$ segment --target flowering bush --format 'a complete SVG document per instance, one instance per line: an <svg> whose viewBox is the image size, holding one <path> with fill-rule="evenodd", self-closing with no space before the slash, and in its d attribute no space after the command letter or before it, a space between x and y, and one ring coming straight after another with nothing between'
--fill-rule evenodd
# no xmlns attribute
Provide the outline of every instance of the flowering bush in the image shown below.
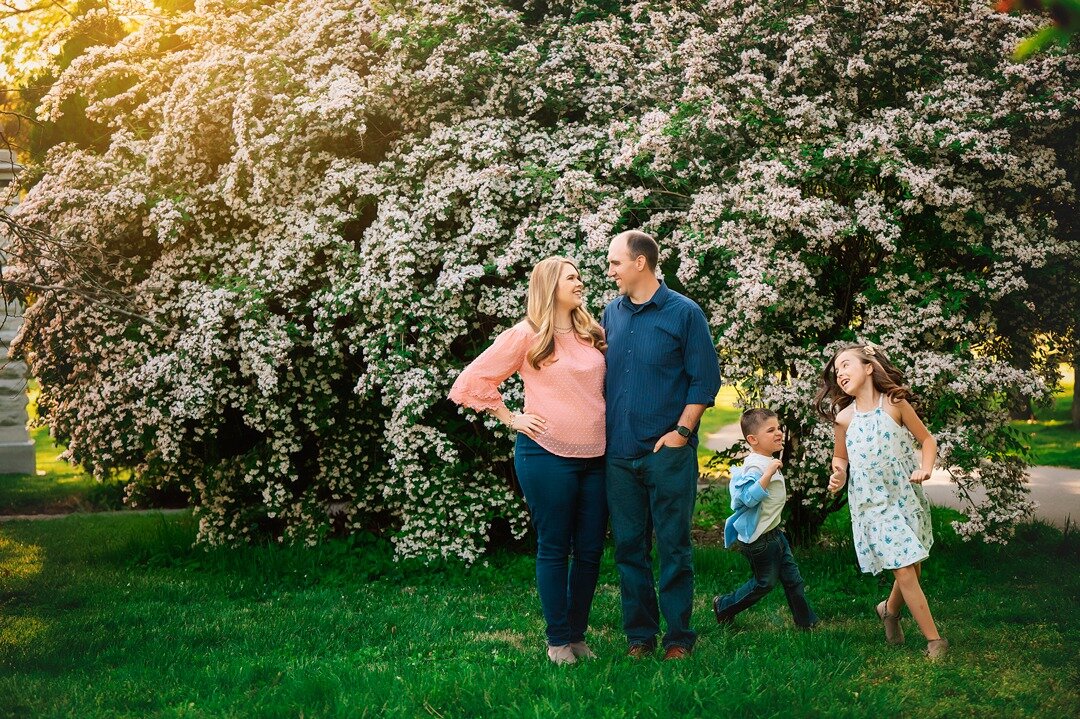
<svg viewBox="0 0 1080 719"><path fill-rule="evenodd" d="M1048 204L1073 198L1054 144L1075 131L1077 58L1049 52L1019 66L1006 57L1034 21L996 14L981 1L958 8L941 4L738 2L412 2L199 0L192 11L150 20L114 46L92 46L70 64L39 108L52 121L69 98L84 98L89 118L112 129L105 152L59 144L45 157L18 217L52 239L13 238L10 287L36 287L18 346L42 382L41 411L77 460L99 474L131 467L137 487L179 481L193 493L202 541L233 544L261 536L312 542L328 530L378 527L393 532L399 556L477 558L497 520L519 537L526 530L525 508L510 490L509 442L491 420L461 413L444 399L460 367L523 313L525 274L535 261L556 252L578 256L597 311L613 292L603 275L608 238L637 225L660 236L667 279L700 302L713 322L725 378L740 383L748 401L774 405L787 421L797 523L811 529L832 506L823 489L833 433L809 410L816 379L830 347L856 336L874 340L907 370L961 491L988 490L960 529L999 540L1027 508L1016 442L1006 430L1005 395L1043 393L1039 377L1007 366L985 349L995 333L994 302L1025 293L1025 271L1077 252L1058 238Z"/></svg>

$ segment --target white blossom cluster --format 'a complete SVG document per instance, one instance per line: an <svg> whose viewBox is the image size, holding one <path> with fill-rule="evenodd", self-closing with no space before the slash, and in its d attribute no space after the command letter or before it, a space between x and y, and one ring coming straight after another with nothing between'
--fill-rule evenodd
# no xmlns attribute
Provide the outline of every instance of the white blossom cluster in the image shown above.
<svg viewBox="0 0 1080 719"><path fill-rule="evenodd" d="M45 294L29 307L18 346L43 384L42 413L76 459L99 474L134 467L137 484L180 483L192 492L203 542L231 545L263 536L311 543L330 530L373 528L392 533L399 556L478 558L497 519L520 537L528 517L510 487L510 442L493 421L458 411L444 398L460 367L523 314L527 271L554 252L579 258L594 311L614 294L603 275L608 238L634 225L658 233L670 281L702 304L713 325L726 380L781 411L799 442L789 464L800 502L818 508L833 434L809 409L825 353L846 337L874 339L906 370L963 488L981 484L989 496L959 529L1001 539L1025 508L1021 462L1004 441L1003 393L1042 393L1037 379L994 360L982 348L995 331L992 303L1025 289L1023 271L1077 250L1058 240L1044 201L1072 197L1054 141L1076 129L1077 58L1048 52L1020 66L1006 58L1032 21L992 13L983 1L954 5L846 0L826 7L769 1L549 3L199 0L191 12L151 20L116 46L91 47L63 73L40 113L54 118L67 97L84 97L88 115L112 130L101 152L70 144L53 148L18 213L23 222L46 230L69 251L18 268L18 276L43 284L99 283L131 299L125 315L82 295ZM506 396L520 404L521 386L511 381Z"/></svg>

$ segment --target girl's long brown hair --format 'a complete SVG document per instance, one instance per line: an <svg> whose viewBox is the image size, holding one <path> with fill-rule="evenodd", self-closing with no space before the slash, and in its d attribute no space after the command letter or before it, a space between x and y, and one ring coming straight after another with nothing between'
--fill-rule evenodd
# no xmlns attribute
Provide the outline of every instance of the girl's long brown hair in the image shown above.
<svg viewBox="0 0 1080 719"><path fill-rule="evenodd" d="M826 365L822 374L822 383L815 397L814 406L820 416L830 421L835 421L837 414L854 401L854 397L845 393L838 383L836 375L836 361L843 352L853 352L863 364L872 366L871 380L875 389L887 396L892 403L897 403L903 400L913 401L914 395L906 385L903 374L889 361L880 348L866 344L851 344L838 349Z"/></svg>
<svg viewBox="0 0 1080 719"><path fill-rule="evenodd" d="M554 354L554 314L556 293L563 266L567 264L580 274L576 264L566 257L553 256L540 261L534 268L530 277L528 292L527 319L537 334L537 340L526 355L527 361L536 369L540 369L541 365ZM607 346L601 327L584 307L576 307L571 312L572 331L580 338L602 352L606 350Z"/></svg>

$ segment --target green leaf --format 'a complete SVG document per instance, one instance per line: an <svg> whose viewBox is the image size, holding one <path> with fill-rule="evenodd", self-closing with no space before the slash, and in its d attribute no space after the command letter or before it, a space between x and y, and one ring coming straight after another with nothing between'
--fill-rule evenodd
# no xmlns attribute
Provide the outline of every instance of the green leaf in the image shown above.
<svg viewBox="0 0 1080 719"><path fill-rule="evenodd" d="M1035 34L1021 41L1017 46L1013 54L1013 60L1018 61L1023 61L1034 54L1044 49L1054 42L1063 42L1067 39L1067 35L1061 28L1054 25L1051 25L1043 28Z"/></svg>

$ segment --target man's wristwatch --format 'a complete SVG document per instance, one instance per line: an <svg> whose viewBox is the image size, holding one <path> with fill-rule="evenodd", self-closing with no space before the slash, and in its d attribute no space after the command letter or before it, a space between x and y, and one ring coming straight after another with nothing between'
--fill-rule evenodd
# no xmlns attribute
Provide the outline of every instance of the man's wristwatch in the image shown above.
<svg viewBox="0 0 1080 719"><path fill-rule="evenodd" d="M692 430L682 425L678 425L675 429L676 432L684 438L689 439L692 434Z"/></svg>

